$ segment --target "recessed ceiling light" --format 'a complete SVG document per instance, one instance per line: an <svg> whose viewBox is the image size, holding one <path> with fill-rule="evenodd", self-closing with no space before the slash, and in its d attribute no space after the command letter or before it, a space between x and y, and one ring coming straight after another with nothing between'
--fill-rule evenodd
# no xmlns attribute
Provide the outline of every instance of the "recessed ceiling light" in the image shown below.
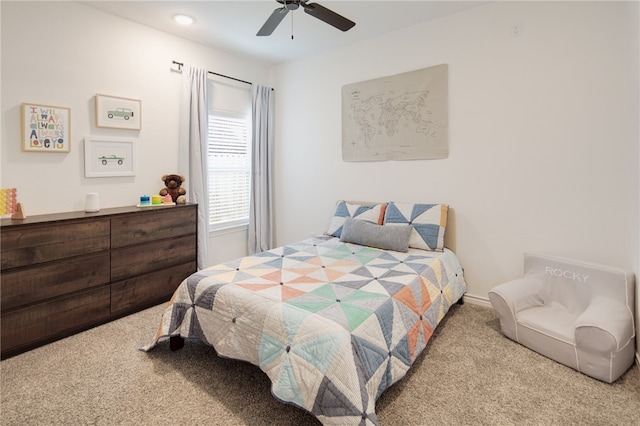
<svg viewBox="0 0 640 426"><path fill-rule="evenodd" d="M175 15L174 18L174 20L178 23L182 25L189 25L193 23L194 21L194 19L189 16L185 15Z"/></svg>

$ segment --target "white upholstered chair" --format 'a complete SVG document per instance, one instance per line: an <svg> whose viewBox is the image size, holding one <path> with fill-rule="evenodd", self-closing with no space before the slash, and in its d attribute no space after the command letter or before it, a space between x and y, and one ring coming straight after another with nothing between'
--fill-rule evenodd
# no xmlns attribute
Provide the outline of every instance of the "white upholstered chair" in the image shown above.
<svg viewBox="0 0 640 426"><path fill-rule="evenodd" d="M547 357L597 379L611 383L620 377L633 363L635 348L634 296L634 277L632 273L611 267L542 255L525 254L523 277L497 286L489 292L489 299L500 319L501 331L509 338Z"/></svg>

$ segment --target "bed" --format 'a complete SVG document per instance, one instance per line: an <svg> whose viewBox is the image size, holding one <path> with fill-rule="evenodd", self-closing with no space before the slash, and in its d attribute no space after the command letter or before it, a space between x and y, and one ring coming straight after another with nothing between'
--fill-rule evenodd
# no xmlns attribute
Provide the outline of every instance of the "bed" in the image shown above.
<svg viewBox="0 0 640 426"><path fill-rule="evenodd" d="M374 403L385 390L404 376L425 347L434 330L455 302L460 301L466 289L462 267L454 252L444 246L448 207L444 205L383 203L373 204L357 204L339 201L326 234L201 270L186 278L175 292L163 315L155 338L144 350L149 350L162 341L169 339L173 348L179 348L186 339L197 339L213 347L220 356L246 361L260 367L272 381L272 394L279 400L293 404L310 412L325 425L355 425L378 424Z"/></svg>

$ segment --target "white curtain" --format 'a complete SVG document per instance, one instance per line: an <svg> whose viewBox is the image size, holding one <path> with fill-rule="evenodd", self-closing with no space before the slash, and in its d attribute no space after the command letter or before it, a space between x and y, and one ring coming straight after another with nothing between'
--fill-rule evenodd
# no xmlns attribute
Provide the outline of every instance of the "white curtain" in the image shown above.
<svg viewBox="0 0 640 426"><path fill-rule="evenodd" d="M250 254L264 251L273 248L273 172L274 118L274 96L273 89L253 83L252 88L252 117L253 121L252 144L252 174L248 242L248 249Z"/></svg>
<svg viewBox="0 0 640 426"><path fill-rule="evenodd" d="M198 203L197 234L197 266L199 270L208 266L208 224L209 212L207 180L207 131L208 127L207 100L207 70L185 64L182 69L182 84L180 114L179 145L179 174L185 177L186 181L183 185L187 191L187 202Z"/></svg>

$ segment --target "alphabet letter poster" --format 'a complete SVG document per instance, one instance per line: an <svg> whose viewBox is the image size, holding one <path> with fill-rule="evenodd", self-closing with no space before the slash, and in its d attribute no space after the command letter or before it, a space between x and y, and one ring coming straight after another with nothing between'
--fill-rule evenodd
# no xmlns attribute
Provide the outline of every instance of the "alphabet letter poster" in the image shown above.
<svg viewBox="0 0 640 426"><path fill-rule="evenodd" d="M22 150L32 152L70 152L70 109L63 107L29 104L22 104L22 129L23 135Z"/></svg>

